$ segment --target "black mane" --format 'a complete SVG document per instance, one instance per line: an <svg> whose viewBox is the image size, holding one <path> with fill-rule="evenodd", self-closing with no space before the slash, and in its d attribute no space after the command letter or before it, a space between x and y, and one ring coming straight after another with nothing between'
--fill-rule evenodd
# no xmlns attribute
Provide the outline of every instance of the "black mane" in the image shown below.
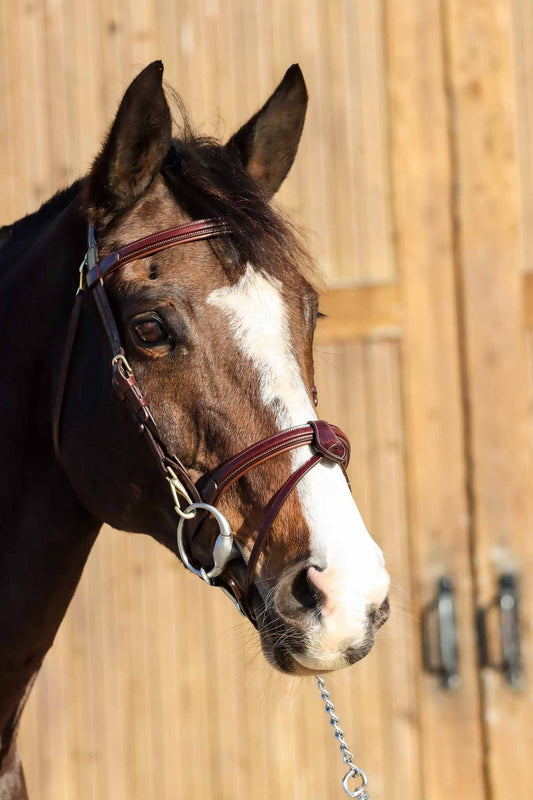
<svg viewBox="0 0 533 800"><path fill-rule="evenodd" d="M237 156L216 140L194 135L187 122L181 137L174 139L162 168L162 175L178 203L192 219L218 217L228 222L233 232L232 236L224 237L211 244L240 272L248 262L266 273L292 267L309 276L313 274L311 260L296 230L272 204L263 190L244 170ZM48 200L36 211L11 224L0 228L0 260L9 262L30 246L51 221L69 205L80 191L84 179L80 179Z"/></svg>
<svg viewBox="0 0 533 800"><path fill-rule="evenodd" d="M291 267L312 275L311 260L302 244L296 230L272 204L264 191L246 172L237 156L215 139L195 136L187 125L181 137L174 139L162 169L163 176L179 205L193 218L218 217L228 222L233 232L232 236L217 240L216 247L222 248L225 255L237 269L241 270L248 263L265 272Z"/></svg>

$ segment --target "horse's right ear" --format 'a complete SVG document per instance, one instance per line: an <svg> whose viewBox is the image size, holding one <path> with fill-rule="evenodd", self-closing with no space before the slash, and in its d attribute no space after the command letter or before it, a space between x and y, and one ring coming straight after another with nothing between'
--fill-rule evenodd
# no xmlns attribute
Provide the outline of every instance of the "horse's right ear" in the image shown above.
<svg viewBox="0 0 533 800"><path fill-rule="evenodd" d="M162 87L163 65L161 61L155 61L144 69L131 83L124 96L104 145L85 181L84 194L84 207L92 224L96 227L104 227L118 214L130 207L148 187L159 170L170 146L171 138L171 115Z"/></svg>
<svg viewBox="0 0 533 800"><path fill-rule="evenodd" d="M308 97L304 78L298 65L294 64L289 68L280 84L264 105L227 143L228 150L237 156L242 164L251 176L264 190L269 197L276 193L287 174L295 158L305 119Z"/></svg>

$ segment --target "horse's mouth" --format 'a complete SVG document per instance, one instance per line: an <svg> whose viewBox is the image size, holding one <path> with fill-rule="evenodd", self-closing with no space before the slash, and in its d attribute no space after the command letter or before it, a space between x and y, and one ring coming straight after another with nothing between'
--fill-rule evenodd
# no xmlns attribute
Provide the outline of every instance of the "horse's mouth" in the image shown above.
<svg viewBox="0 0 533 800"><path fill-rule="evenodd" d="M345 647L336 652L318 652L312 645L312 640L309 632L291 627L284 621L270 604L266 604L258 591L254 591L254 612L259 623L258 629L260 634L262 650L268 662L275 668L284 673L302 676L331 672L351 666L366 657L373 648L377 631L386 621L389 615L388 599L369 621L366 632L362 640L354 644L346 643Z"/></svg>
<svg viewBox="0 0 533 800"><path fill-rule="evenodd" d="M347 642L345 647L336 652L320 652L312 645L320 623L317 615L314 625L307 630L303 627L295 627L287 623L276 610L270 597L266 597L255 582L251 594L252 609L260 637L262 652L269 663L281 673L304 676L335 671L350 666L363 659L372 650L377 630L389 617L389 607L388 600L369 618L367 630L362 640L355 645ZM245 586L247 566L243 556L230 561L226 569L228 574L241 586Z"/></svg>
<svg viewBox="0 0 533 800"><path fill-rule="evenodd" d="M254 614L257 619L262 651L269 664L282 673L303 676L315 674L317 670L310 668L305 663L305 657L309 644L308 638L305 632L289 626L280 616L271 605L266 603L257 589L253 591Z"/></svg>
<svg viewBox="0 0 533 800"><path fill-rule="evenodd" d="M262 650L268 662L276 669L287 674L310 674L308 669L301 665L296 656L296 651L304 650L305 646L301 635L287 628L279 616L273 613L267 613L266 608L263 608L259 631Z"/></svg>

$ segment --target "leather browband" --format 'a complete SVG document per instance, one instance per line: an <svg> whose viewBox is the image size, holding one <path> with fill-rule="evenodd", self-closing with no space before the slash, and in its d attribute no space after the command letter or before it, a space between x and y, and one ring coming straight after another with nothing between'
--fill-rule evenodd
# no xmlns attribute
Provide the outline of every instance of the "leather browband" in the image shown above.
<svg viewBox="0 0 533 800"><path fill-rule="evenodd" d="M304 446L310 446L310 457L291 475L270 500L249 557L244 585L240 585L234 578L224 572L210 582L221 587L234 597L240 607L257 628L257 622L253 609L252 590L258 559L276 515L297 484L315 465L326 459L340 464L346 474L350 451L348 439L340 429L321 420L314 420L304 425L289 429L257 442L226 461L194 483L187 469L176 456L170 453L161 439L156 423L123 350L119 332L105 289L103 278L125 264L180 244L232 233L227 223L216 219L206 219L186 223L136 240L99 260L94 230L89 226L87 255L80 269L80 284L72 312L59 374L52 419L54 449L57 459L61 463L60 440L61 414L83 298L89 291L93 295L109 342L112 355L112 387L125 405L148 444L163 477L175 476L195 503L216 504L227 489L249 470L285 452ZM208 515L198 513L188 523L187 533L189 544L200 533ZM316 405L316 390L313 385L313 396Z"/></svg>
<svg viewBox="0 0 533 800"><path fill-rule="evenodd" d="M206 239L231 233L230 227L225 222L215 219L206 219L190 222L143 237L109 254L98 261L86 272L86 287L91 288L96 282L125 264L137 259L143 258L178 244Z"/></svg>

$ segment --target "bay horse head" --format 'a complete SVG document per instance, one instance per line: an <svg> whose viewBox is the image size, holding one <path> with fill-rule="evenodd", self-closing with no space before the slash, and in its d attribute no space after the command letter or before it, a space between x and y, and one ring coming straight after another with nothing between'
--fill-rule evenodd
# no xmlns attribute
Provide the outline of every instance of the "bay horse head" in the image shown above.
<svg viewBox="0 0 533 800"><path fill-rule="evenodd" d="M74 491L94 517L123 530L148 533L176 553L176 509L180 515L180 555L198 575L223 586L257 625L266 657L281 671L303 673L337 669L361 659L372 646L376 630L387 618L389 581L381 551L365 528L344 475L349 445L339 429L318 421L315 413L312 345L319 300L310 278L309 259L296 234L271 202L294 161L303 126L308 97L300 69L293 65L267 102L226 144L196 136L186 122L178 138L172 138L171 116L162 86L162 64L156 61L139 74L127 90L103 147L82 187L82 209L91 226L87 259L82 264L80 311L60 399L60 458ZM114 348L113 377L119 395L111 389L108 338ZM134 404L134 422L124 411L124 398ZM138 430L148 435L154 460ZM217 567L216 547L225 550ZM94 286L96 303L86 296Z"/></svg>

